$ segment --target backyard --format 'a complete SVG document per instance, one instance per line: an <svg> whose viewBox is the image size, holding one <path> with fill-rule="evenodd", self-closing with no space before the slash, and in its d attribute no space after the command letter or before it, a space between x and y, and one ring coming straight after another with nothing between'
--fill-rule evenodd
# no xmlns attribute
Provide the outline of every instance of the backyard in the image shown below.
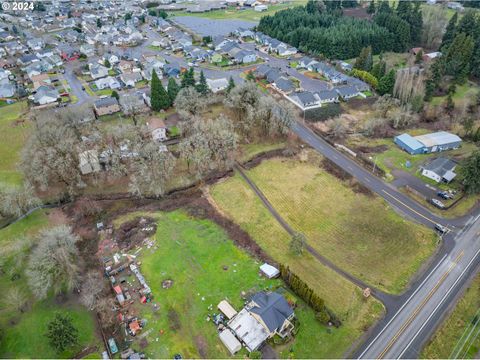
<svg viewBox="0 0 480 360"><path fill-rule="evenodd" d="M337 329L333 328L330 333L323 333L323 337L318 342L315 357L322 358L328 358L343 357L355 340L379 318L383 311L383 306L377 301L371 298L367 300L363 296L361 290L308 254L300 256L293 256L289 250L289 235L270 214L253 192L238 174L209 188L211 200L220 212L234 221L253 238L257 244L261 246L276 262L286 264L320 296L325 299L326 305L336 313L343 322L341 327Z"/></svg>
<svg viewBox="0 0 480 360"><path fill-rule="evenodd" d="M71 358L86 346L100 346L101 343L95 333L95 322L93 314L78 304L75 297L71 295L65 300L60 300L51 296L43 301L35 301L29 289L25 273L28 255L32 244L28 239L43 229L52 224L53 210L37 210L26 218L6 228L0 230L1 259L0 264L2 271L0 275L0 289L2 296L0 311L0 322L3 332L0 342L0 351L2 357L21 358ZM74 325L79 331L79 344L74 348L58 354L51 348L45 335L47 323L54 317L55 312L66 313L71 316ZM18 308L19 303L12 303L10 293L16 290L20 292L27 301L21 312Z"/></svg>
<svg viewBox="0 0 480 360"><path fill-rule="evenodd" d="M20 157L20 152L28 137L30 129L30 122L26 119L22 119L22 115L28 110L26 102L21 101L10 105L2 106L0 113L0 187L9 186L16 186L22 184L22 176L17 167Z"/></svg>
<svg viewBox="0 0 480 360"><path fill-rule="evenodd" d="M360 278L369 284L388 292L397 294L403 291L411 278L435 249L437 242L436 236L429 230L419 225L409 222L398 215L380 198L367 194L360 187L354 192L355 187L339 180L327 172L320 169L321 158L312 152L306 152L308 159L304 162L293 159L284 159L278 158L266 161L260 165L248 171L249 175L284 219L296 230L305 234L311 246L346 271ZM237 193L239 189L233 188L229 193Z"/></svg>
<svg viewBox="0 0 480 360"><path fill-rule="evenodd" d="M279 280L269 280L259 275L259 267L260 263L235 245L218 225L209 220L194 218L182 211L172 212L134 213L115 221L116 226L133 217L144 216L156 218L157 228L155 237L156 245L150 249L145 249L140 258L141 270L150 286L154 296L153 302L158 305L159 311L152 311L151 304L144 305L138 304L137 308L143 318L147 320L147 327L144 334L148 344L143 350L149 357L166 358L179 354L183 357L223 358L231 356L219 339L216 327L208 317L217 312L216 305L225 298L239 311L244 303L242 296L266 289L274 289L283 283ZM297 299L299 305L295 311L301 325L295 340L278 349L283 357L287 357L292 349L297 357L316 357L322 344L334 335L328 333L327 328L316 321L313 311ZM166 280L172 280L171 288L163 288L162 283ZM242 357L247 353L243 350L237 356Z"/></svg>

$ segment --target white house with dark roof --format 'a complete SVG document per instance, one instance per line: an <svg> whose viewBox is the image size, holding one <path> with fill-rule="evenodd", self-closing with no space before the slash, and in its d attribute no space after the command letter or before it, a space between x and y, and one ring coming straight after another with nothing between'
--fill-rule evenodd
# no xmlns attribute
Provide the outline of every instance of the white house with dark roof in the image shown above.
<svg viewBox="0 0 480 360"><path fill-rule="evenodd" d="M435 181L438 183L443 182L449 183L456 177L456 173L454 171L457 165L454 161L447 158L440 157L435 159L427 164L421 167L422 175Z"/></svg>
<svg viewBox="0 0 480 360"><path fill-rule="evenodd" d="M276 335L284 338L290 334L294 327L294 319L295 315L293 310L283 296L275 292L266 292L262 291L255 294L246 306L228 322L227 326L246 347L250 352L256 350L261 347L266 340Z"/></svg>

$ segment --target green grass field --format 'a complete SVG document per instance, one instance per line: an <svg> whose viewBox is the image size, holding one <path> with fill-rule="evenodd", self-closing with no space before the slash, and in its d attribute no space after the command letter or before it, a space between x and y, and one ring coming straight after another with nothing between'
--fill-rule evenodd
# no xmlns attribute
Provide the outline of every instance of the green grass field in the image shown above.
<svg viewBox="0 0 480 360"><path fill-rule="evenodd" d="M30 124L28 120L22 122L16 123L28 109L25 102L18 102L13 104L1 107L0 116L0 188L4 186L10 187L20 185L23 180L21 173L17 170L17 165L20 158L20 153L28 137L30 130Z"/></svg>
<svg viewBox="0 0 480 360"><path fill-rule="evenodd" d="M373 299L364 299L359 289L339 275L323 265L308 254L299 257L293 256L289 250L289 244L290 238L288 234L269 213L260 201L238 174L227 180L217 183L209 189L219 211L240 225L275 261L286 264L308 284L318 294L325 299L327 306L331 309L342 319L343 325L318 341L313 339L317 349L314 357L321 358L329 358L342 357L352 344L374 321L378 319L383 310L382 304Z"/></svg>
<svg viewBox="0 0 480 360"><path fill-rule="evenodd" d="M148 320L146 331L151 331L147 337L149 344L145 350L148 356L156 358L170 358L178 352L185 358L197 357L218 358L231 357L219 339L215 325L206 319L208 315L217 312L216 305L225 298L239 311L243 306L242 291L247 293L267 289L274 289L283 283L279 280L269 280L259 275L259 263L242 250L236 247L223 230L211 221L193 218L181 211L166 213L134 213L116 220L116 226L129 219L142 215L152 216L156 218L158 226L156 236L158 249L145 250L140 258L141 270L151 287L154 295L154 302L159 305L159 311L153 313L148 305L139 305L142 316ZM296 356L304 358L315 357L319 350L318 345L328 342L328 333L326 328L316 321L312 310L299 301L299 306L295 311L301 323L301 328L295 340L280 349L282 357L286 357L290 349L294 350ZM167 279L173 280L173 286L168 289L162 289L162 282ZM244 349L237 356L242 358L245 354ZM212 304L212 310L207 309Z"/></svg>
<svg viewBox="0 0 480 360"><path fill-rule="evenodd" d="M202 13L193 13L195 14L184 12L173 12L171 16L192 16L213 19L236 19L257 22L259 22L261 18L268 15L272 15L281 10L296 6L302 6L306 4L307 0L296 0L274 5L268 5L268 9L262 12L258 12L253 9L237 10L234 8L230 7L224 10L218 10Z"/></svg>
<svg viewBox="0 0 480 360"><path fill-rule="evenodd" d="M41 230L49 226L49 219L46 210L38 210L22 220L6 228L0 230L0 265L3 270L0 274L0 290L3 295L0 299L0 326L3 332L0 341L0 353L2 357L13 358L70 358L86 346L99 344L99 340L95 338L95 325L93 315L85 309L77 305L75 301L70 301L66 304L57 304L52 297L40 302L35 301L29 289L26 276L24 272L30 247L29 237L33 236ZM60 354L56 353L49 345L47 339L44 335L47 324L54 316L55 311L66 312L72 317L74 324L79 331L79 345ZM11 306L7 295L14 288L19 289L24 295L28 304L23 313Z"/></svg>
<svg viewBox="0 0 480 360"><path fill-rule="evenodd" d="M480 276L477 276L471 285L466 291L457 304L453 311L436 332L431 340L422 351L421 358L426 358L430 359L439 358L464 358L469 359L478 358L478 352L480 349L480 339L477 332L480 328L480 323L473 327L480 315L479 311L480 305ZM471 332L473 332L469 339L467 335Z"/></svg>
<svg viewBox="0 0 480 360"><path fill-rule="evenodd" d="M478 85L470 81L469 81L464 84L460 86L457 86L455 94L453 94L452 98L454 102L456 107L459 108L463 107L470 99L478 93ZM432 99L430 103L433 105L442 105L448 96L437 96Z"/></svg>
<svg viewBox="0 0 480 360"><path fill-rule="evenodd" d="M421 265L434 251L437 240L432 231L420 226L409 222L398 215L380 198L354 193L348 185L319 168L320 157L312 152L308 152L308 162L303 163L293 159L274 159L266 161L249 171L250 176L264 193L271 203L294 229L305 234L311 246L345 270L372 285L390 293L399 293L403 291L412 275L419 269Z"/></svg>

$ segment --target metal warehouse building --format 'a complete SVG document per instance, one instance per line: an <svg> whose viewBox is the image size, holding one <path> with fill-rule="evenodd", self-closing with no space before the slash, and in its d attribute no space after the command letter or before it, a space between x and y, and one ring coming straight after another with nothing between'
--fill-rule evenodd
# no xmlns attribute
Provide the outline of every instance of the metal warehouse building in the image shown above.
<svg viewBox="0 0 480 360"><path fill-rule="evenodd" d="M444 151L447 150L456 149L460 146L462 141L461 138L456 135L442 131L440 132L432 133L413 137L408 134L403 134L395 137L394 141L400 148L413 155Z"/></svg>

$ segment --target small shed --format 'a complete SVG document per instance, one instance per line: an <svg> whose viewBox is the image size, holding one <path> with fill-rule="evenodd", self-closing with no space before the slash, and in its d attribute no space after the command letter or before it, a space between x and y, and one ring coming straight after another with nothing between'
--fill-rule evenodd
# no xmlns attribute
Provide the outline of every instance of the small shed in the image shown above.
<svg viewBox="0 0 480 360"><path fill-rule="evenodd" d="M230 352L233 355L240 350L241 350L242 346L240 342L239 341L229 329L226 329L219 334L220 339Z"/></svg>
<svg viewBox="0 0 480 360"><path fill-rule="evenodd" d="M260 266L260 269L269 279L277 277L280 273L279 269L278 269L275 267L266 263L264 263L264 264Z"/></svg>
<svg viewBox="0 0 480 360"><path fill-rule="evenodd" d="M233 318L237 313L237 311L233 308L234 307L225 300L222 300L217 306L217 307L229 320Z"/></svg>

